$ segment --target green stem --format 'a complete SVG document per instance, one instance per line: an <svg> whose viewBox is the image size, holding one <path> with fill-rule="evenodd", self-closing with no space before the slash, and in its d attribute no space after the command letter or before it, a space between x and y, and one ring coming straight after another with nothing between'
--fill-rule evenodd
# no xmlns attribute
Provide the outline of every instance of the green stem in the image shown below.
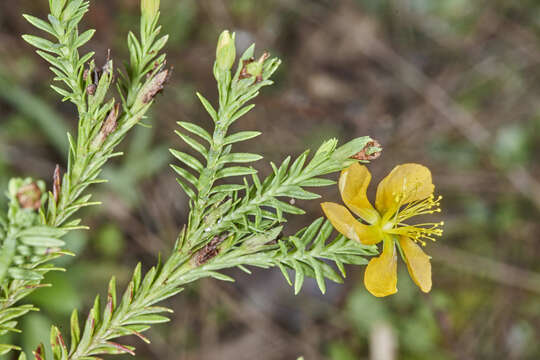
<svg viewBox="0 0 540 360"><path fill-rule="evenodd" d="M291 186L297 185L307 180L322 175L317 173L310 173L291 178L289 178L284 181L275 188L258 195L245 204L242 205L223 217L220 222L211 225L205 228L201 227L197 228L197 232L193 233L194 238L201 239L203 232L211 234L219 233L220 230L224 225L229 224L240 218L245 214L259 207L274 198L278 197L284 190Z"/></svg>
<svg viewBox="0 0 540 360"><path fill-rule="evenodd" d="M211 146L210 147L208 152L207 165L201 174L198 185L198 193L197 198L193 212L194 223L190 224L188 235L191 235L194 230L198 229L200 224L209 199L209 194L213 186L218 168L219 163L223 150L223 144L228 128L227 124L229 117L227 108L229 104L224 104L224 106L220 106L220 109L218 113L218 120L216 123Z"/></svg>
<svg viewBox="0 0 540 360"><path fill-rule="evenodd" d="M7 235L3 244L0 256L0 284L2 284L15 254L16 244L16 237L11 230Z"/></svg>

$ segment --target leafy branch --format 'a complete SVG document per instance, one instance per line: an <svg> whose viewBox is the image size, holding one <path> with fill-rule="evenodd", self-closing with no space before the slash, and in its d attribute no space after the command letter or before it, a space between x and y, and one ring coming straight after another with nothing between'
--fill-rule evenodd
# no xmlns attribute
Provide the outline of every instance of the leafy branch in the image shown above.
<svg viewBox="0 0 540 360"><path fill-rule="evenodd" d="M282 239L277 243L272 241L278 237L281 227L275 228L272 232L248 237L242 246L236 246L229 249L221 246L220 254L203 264L197 264L192 257L175 252L165 262L150 269L143 277L141 273L141 264L137 266L129 283L121 296L117 295L115 277L110 280L106 301L102 302L98 295L82 327L76 310L71 316L71 329L70 348L57 327L51 329L51 345L54 360L98 359L97 356L105 354L134 354L135 348L112 341L116 338L128 335L134 335L146 342L150 341L142 334L154 324L170 321L167 316L173 310L155 305L181 292L185 285L205 277L212 277L220 280L231 281L234 280L218 270L237 267L249 272L246 266L253 266L262 268L279 267L290 283L287 267L295 271L295 292L299 291L306 275L315 278L324 293L324 278L337 282L342 282L341 276L323 260L331 260L337 263L343 277L345 275L344 264L366 264L364 256L373 255L375 251L373 247L364 246L348 241L340 235L328 243L333 228L329 222L319 218L307 228L290 237ZM35 352L36 358L46 360L45 349L42 344Z"/></svg>
<svg viewBox="0 0 540 360"><path fill-rule="evenodd" d="M369 137L358 138L338 148L336 140L326 141L310 159L308 150L293 161L288 157L278 166L271 164L274 172L261 181L255 169L233 164L251 162L261 159L260 155L233 153L231 144L258 136L256 132L227 135L228 127L254 106L245 104L257 95L260 88L271 83L269 78L280 62L275 58L266 63L266 54L256 62L252 58L253 46L242 56L236 74L231 76L230 71L234 36L225 31L220 38L214 74L217 80L220 99L220 111L216 112L207 100L199 94L201 102L215 122L213 134L192 123L179 123L182 128L208 142L207 148L190 136L178 131L179 136L201 156L206 165L194 156L172 149L172 154L195 174L180 166L171 166L181 177L177 180L190 198L191 211L188 224L179 235L171 255L163 263L159 263L142 276L140 263L135 269L131 280L121 296L117 296L115 278L111 279L106 302L96 298L82 328L76 310L72 314L70 348L56 326L51 329L51 343L53 358L57 360L95 359L102 354L134 354L135 348L113 341L120 336L134 335L145 341L150 341L142 334L153 324L167 322L169 310L156 304L177 294L188 284L204 277L227 281L235 281L219 271L236 267L249 273L249 266L264 268L279 267L288 282L292 285L289 271L293 271L295 293L299 292L306 276L315 278L322 292L326 289L326 279L340 283L345 275L345 264L366 264L366 257L376 253L376 248L352 242L340 235L330 241L333 225L321 218L290 237L281 237L286 214L303 214L303 210L280 199L315 199L320 196L304 188L333 185L334 181L320 177L340 170L352 163L351 156L363 150L371 151ZM223 178L244 176L241 184L214 184ZM35 352L36 359L45 359L45 349L42 344ZM257 67L248 67L255 62Z"/></svg>
<svg viewBox="0 0 540 360"><path fill-rule="evenodd" d="M98 68L92 59L93 51L81 56L78 50L91 39L96 31L90 30L79 33L79 24L89 8L89 2L81 0L50 0L50 13L46 21L30 15L23 15L31 24L51 36L52 40L32 35L22 36L26 41L38 49L37 53L48 62L57 82L61 82L63 86L52 85L53 89L76 106L79 120L76 140L68 133L69 149L67 169L63 177L58 166L54 174L53 190L46 193L43 184L29 179L12 179L9 190L10 206L7 216L0 224L0 237L2 241L2 251L0 257L0 283L2 287L2 296L0 306L0 335L15 328L17 318L34 308L26 305L15 307L13 305L39 287L44 274L52 270L59 270L50 264L50 260L68 253L61 250L65 243L60 239L70 230L85 228L79 219L68 221L75 212L84 207L99 204L91 201L91 194L84 193L90 185L106 181L99 178L103 166L108 160L122 154L113 151L131 128L140 122L151 105L155 96L162 88L169 75L169 71L164 69L166 54L159 54L167 41L167 36L159 37L160 30L158 9L142 8L140 40L130 32L128 39L130 62L117 83L119 101L109 94L115 78L113 62L108 58L104 66ZM11 345L0 345L0 355L16 347Z"/></svg>
<svg viewBox="0 0 540 360"><path fill-rule="evenodd" d="M279 166L271 162L272 173L262 179L250 164L263 158L259 154L233 152L233 145L260 136L258 131L244 131L229 135L229 127L254 108L251 102L262 88L272 84L271 77L279 67L280 60L263 53L258 59L254 58L255 47L251 46L239 57L236 70L232 72L236 58L235 35L226 31L220 36L213 73L217 83L219 102L217 109L201 94L196 94L215 124L212 134L194 123L180 122L179 137L194 150L194 155L171 149L171 153L184 166L170 165L179 176L178 182L190 199L190 213L187 226L181 231L170 256L143 275L139 264L122 296L117 295L115 277L110 280L107 298L103 301L97 296L82 328L76 310L72 313L70 349L57 327L51 329L50 343L54 360L96 359L103 354L134 353L135 348L112 341L121 336L134 335L148 342L143 334L152 324L166 322L169 309L158 306L160 302L181 292L186 285L204 277L234 281L220 270L236 267L249 273L249 266L264 268L278 267L290 285L293 272L295 293L300 292L306 276L315 278L321 291L326 292L326 280L341 282L345 276L345 264L366 264L366 257L376 253L376 248L352 242L340 235L331 240L332 225L320 218L292 236L281 236L288 214L303 214L304 210L293 204L296 199L309 200L321 197L307 188L327 186L335 184L324 176L341 170L355 161L351 157L360 152L369 153L380 150L369 137L357 138L339 147L336 139L324 142L312 157L307 150L295 159L287 157ZM139 123L170 75L165 67L165 55L160 53L168 38L159 34L159 0L141 0L141 28L139 37L130 32L127 39L131 60L116 82L116 99L110 89L115 80L113 62L109 58L103 67L98 68L92 60L93 52L80 57L78 49L92 39L93 29L79 34L78 25L88 9L88 2L81 0L50 0L51 13L46 21L26 15L28 21L55 38L51 40L34 36L24 36L26 41L38 48L38 54L51 64L51 69L62 86L52 88L76 106L79 119L76 139L69 135L69 155L66 173L62 177L58 166L54 174L52 191L46 192L44 183L30 179L12 179L8 193L10 202L6 217L0 215L0 236L2 243L0 258L0 283L2 290L0 313L0 334L15 330L17 318L35 309L30 305L13 306L21 299L40 286L44 273L55 269L49 261L64 254L62 238L70 230L83 228L80 219L69 220L80 208L96 204L85 191L92 184L103 182L99 177L106 160L122 154L113 151L132 127ZM45 347L41 344L34 353L36 360L46 360ZM17 347L0 344L0 355ZM229 182L241 178L240 183Z"/></svg>

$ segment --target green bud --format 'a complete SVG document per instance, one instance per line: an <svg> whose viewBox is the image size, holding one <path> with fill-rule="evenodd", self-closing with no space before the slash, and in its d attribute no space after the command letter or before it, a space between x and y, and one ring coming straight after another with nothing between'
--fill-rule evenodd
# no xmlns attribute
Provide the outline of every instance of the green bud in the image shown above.
<svg viewBox="0 0 540 360"><path fill-rule="evenodd" d="M252 76L258 76L262 73L262 69L263 69L262 63L258 62L253 62L247 65L247 72Z"/></svg>
<svg viewBox="0 0 540 360"><path fill-rule="evenodd" d="M239 77L239 79L243 79L253 77L255 77L255 83L259 82L263 80L263 74L264 64L266 60L270 57L269 53L265 52L256 62L253 58L244 61L243 67Z"/></svg>
<svg viewBox="0 0 540 360"><path fill-rule="evenodd" d="M223 71L226 71L231 69L233 65L236 58L235 37L234 32L231 37L230 32L226 30L222 32L219 38L217 47L216 52L216 64L219 69Z"/></svg>
<svg viewBox="0 0 540 360"><path fill-rule="evenodd" d="M148 19L152 19L156 17L158 13L160 5L160 0L141 0L141 9L142 15Z"/></svg>

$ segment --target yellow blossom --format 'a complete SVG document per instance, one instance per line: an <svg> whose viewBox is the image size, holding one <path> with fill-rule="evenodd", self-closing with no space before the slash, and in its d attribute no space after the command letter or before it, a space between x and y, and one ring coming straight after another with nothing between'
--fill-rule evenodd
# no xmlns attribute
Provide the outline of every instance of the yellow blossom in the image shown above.
<svg viewBox="0 0 540 360"><path fill-rule="evenodd" d="M435 236L441 236L443 222L409 225L406 221L415 216L440 212L439 203L441 197L434 198L434 187L429 169L419 164L403 164L395 167L379 184L376 195L375 207L370 203L366 193L372 176L366 166L356 163L342 171L339 181L339 189L346 207L339 204L327 202L321 204L323 211L336 229L346 237L366 245L371 245L383 242L381 255L370 260L365 272L364 281L367 290L376 296L381 297L397 293L397 253L401 254L407 266L410 276L423 292L429 292L432 287L430 258L419 245L425 245L425 240L435 240ZM360 222L352 215L351 211L364 221Z"/></svg>

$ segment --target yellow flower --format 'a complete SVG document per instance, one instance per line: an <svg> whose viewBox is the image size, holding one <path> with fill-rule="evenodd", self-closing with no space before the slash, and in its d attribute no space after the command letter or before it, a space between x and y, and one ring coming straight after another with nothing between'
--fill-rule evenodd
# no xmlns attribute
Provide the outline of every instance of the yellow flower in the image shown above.
<svg viewBox="0 0 540 360"><path fill-rule="evenodd" d="M338 231L348 238L370 246L383 241L382 254L378 257L371 259L365 271L364 282L367 290L376 296L381 297L397 293L397 257L398 251L406 263L410 276L423 292L429 292L432 286L430 257L424 253L418 243L425 245L425 239L435 240L434 236L441 236L443 222L408 225L405 221L413 216L440 212L439 203L441 197L434 198L434 187L429 169L419 164L403 164L395 167L379 184L376 195L375 208L367 198L366 192L371 179L371 174L365 166L356 163L342 171L339 181L339 187L342 198L348 208L339 204L327 202L321 204L323 210L329 220ZM352 215L349 209L364 221L360 222Z"/></svg>

